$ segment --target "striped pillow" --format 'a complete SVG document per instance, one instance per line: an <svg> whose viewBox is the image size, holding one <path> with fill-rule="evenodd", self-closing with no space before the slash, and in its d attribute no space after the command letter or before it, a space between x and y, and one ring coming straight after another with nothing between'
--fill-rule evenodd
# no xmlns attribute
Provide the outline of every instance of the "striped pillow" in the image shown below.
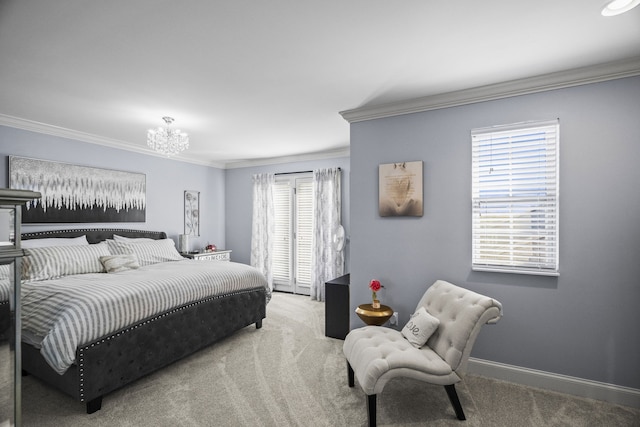
<svg viewBox="0 0 640 427"><path fill-rule="evenodd" d="M175 242L171 239L161 239L148 242L147 241L135 243L111 241L108 242L110 252L115 255L124 254L134 254L137 256L140 266L144 266L162 262L184 260L184 259L178 252L175 247Z"/></svg>
<svg viewBox="0 0 640 427"><path fill-rule="evenodd" d="M38 281L56 278L68 275L92 273L104 273L105 269L100 261L100 257L110 255L107 245L103 243L98 244L48 247L24 249L26 255L23 260L22 276L24 280Z"/></svg>
<svg viewBox="0 0 640 427"><path fill-rule="evenodd" d="M122 236L115 234L114 233L112 241L113 240L117 242L132 243L146 242L151 241L155 241L155 239L147 238L135 238Z"/></svg>
<svg viewBox="0 0 640 427"><path fill-rule="evenodd" d="M5 279L10 277L11 273L11 264L3 264L5 265L0 265L0 279Z"/></svg>
<svg viewBox="0 0 640 427"><path fill-rule="evenodd" d="M53 238L31 239L21 241L21 248L35 248L57 246L84 245L90 245L85 235L72 238Z"/></svg>

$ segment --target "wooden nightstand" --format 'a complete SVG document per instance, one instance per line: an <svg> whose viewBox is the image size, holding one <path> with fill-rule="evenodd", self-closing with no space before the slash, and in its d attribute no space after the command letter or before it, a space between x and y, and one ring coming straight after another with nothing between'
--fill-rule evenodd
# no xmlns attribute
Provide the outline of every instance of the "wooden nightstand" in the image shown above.
<svg viewBox="0 0 640 427"><path fill-rule="evenodd" d="M212 252L194 253L181 253L182 256L186 258L198 260L207 260L226 261L230 261L230 255L233 250L217 250Z"/></svg>

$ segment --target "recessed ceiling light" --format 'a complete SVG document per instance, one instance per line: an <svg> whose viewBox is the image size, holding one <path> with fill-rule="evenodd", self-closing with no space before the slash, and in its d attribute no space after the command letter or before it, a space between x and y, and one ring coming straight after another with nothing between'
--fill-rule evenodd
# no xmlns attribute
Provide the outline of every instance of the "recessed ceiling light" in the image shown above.
<svg viewBox="0 0 640 427"><path fill-rule="evenodd" d="M621 14L626 12L632 9L640 4L640 0L612 0L606 4L601 13L604 16L613 16Z"/></svg>

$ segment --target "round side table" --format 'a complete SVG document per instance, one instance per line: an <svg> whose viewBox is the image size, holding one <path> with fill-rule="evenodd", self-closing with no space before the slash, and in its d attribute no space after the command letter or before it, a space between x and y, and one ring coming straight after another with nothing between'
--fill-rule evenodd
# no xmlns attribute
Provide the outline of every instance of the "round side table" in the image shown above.
<svg viewBox="0 0 640 427"><path fill-rule="evenodd" d="M381 326L391 318L394 312L389 306L383 305L381 303L380 308L373 308L372 304L361 304L356 308L355 312L364 323L368 325L372 325Z"/></svg>

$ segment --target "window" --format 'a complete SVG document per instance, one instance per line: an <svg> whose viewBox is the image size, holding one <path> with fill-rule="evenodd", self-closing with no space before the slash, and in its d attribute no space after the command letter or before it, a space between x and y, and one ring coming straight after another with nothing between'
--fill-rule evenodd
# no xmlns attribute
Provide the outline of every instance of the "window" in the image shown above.
<svg viewBox="0 0 640 427"><path fill-rule="evenodd" d="M275 236L273 267L274 288L278 290L309 295L311 283L311 269L313 226L313 177L309 172L304 174L282 175L276 176L276 182L274 188L275 227Z"/></svg>
<svg viewBox="0 0 640 427"><path fill-rule="evenodd" d="M547 275L557 275L559 266L558 241L558 187L559 181L558 166L559 122L555 121L531 123L472 130L472 270L478 270Z"/></svg>

